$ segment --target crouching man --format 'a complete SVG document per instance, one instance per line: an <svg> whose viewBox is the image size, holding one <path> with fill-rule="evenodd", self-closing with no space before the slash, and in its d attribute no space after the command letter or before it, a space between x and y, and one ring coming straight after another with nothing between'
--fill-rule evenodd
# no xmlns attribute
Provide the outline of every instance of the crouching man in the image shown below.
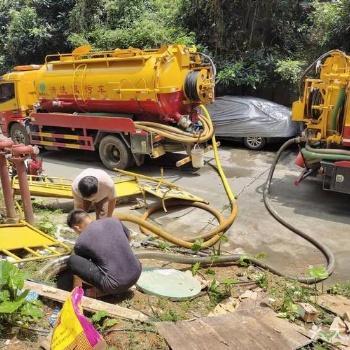
<svg viewBox="0 0 350 350"><path fill-rule="evenodd" d="M68 214L67 221L67 225L75 231L79 235L74 246L74 251L75 255L70 256L68 260L68 266L72 272L86 282L108 294L120 294L125 292L136 283L140 276L141 272L141 264L133 252L130 246L128 237L129 233L128 229L116 218L105 218L95 221L82 209L74 209Z"/></svg>

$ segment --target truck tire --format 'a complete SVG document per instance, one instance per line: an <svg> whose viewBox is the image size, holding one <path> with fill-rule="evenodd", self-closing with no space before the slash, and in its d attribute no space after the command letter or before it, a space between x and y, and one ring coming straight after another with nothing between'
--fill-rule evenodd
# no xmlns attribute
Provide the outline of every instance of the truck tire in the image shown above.
<svg viewBox="0 0 350 350"><path fill-rule="evenodd" d="M99 145L99 155L102 162L107 169L112 170L115 168L118 168L122 170L126 169L133 162L133 158L130 150L121 139L115 136L111 135L106 135L101 141Z"/></svg>
<svg viewBox="0 0 350 350"><path fill-rule="evenodd" d="M28 145L30 142L28 133L25 127L22 125L18 123L16 123L12 125L10 129L10 135L11 139L15 142L22 143L26 145Z"/></svg>

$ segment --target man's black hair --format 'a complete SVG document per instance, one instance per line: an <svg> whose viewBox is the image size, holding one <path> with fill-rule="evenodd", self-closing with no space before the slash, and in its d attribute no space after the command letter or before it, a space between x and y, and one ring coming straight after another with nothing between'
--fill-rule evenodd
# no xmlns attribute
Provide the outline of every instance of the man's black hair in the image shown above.
<svg viewBox="0 0 350 350"><path fill-rule="evenodd" d="M73 228L73 226L78 225L87 217L89 217L89 214L82 209L72 209L74 210L70 211L67 217L67 225L71 228Z"/></svg>
<svg viewBox="0 0 350 350"><path fill-rule="evenodd" d="M89 199L92 196L97 193L98 189L98 180L96 177L92 176L85 176L80 180L78 184L78 188L83 198Z"/></svg>

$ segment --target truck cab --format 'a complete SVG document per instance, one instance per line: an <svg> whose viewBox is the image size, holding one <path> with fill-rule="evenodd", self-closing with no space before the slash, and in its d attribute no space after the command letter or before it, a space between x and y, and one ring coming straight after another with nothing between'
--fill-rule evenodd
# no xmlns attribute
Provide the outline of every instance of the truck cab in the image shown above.
<svg viewBox="0 0 350 350"><path fill-rule="evenodd" d="M0 125L2 133L7 136L20 143L29 144L29 138L28 133L25 128L26 121L33 109L33 105L37 101L37 97L34 85L34 78L35 72L41 67L38 65L31 65L27 66L20 66L14 67L14 71L3 76L0 81Z"/></svg>

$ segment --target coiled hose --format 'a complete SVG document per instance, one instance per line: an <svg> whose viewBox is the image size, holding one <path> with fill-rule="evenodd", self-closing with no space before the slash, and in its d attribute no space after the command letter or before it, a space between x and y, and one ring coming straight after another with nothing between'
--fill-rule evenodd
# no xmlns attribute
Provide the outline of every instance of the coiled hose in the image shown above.
<svg viewBox="0 0 350 350"><path fill-rule="evenodd" d="M201 245L202 249L210 247L216 243L220 239L222 234L231 226L237 214L237 206L234 195L231 190L226 177L222 169L219 157L218 156L218 152L215 135L212 133L212 144L215 160L217 165L217 169L230 202L231 210L229 217L225 220L218 211L203 203L197 202L190 202L186 201L178 202L167 202L167 206L177 206L181 205L183 206L188 205L203 209L211 213L217 218L219 225L209 232L189 240L181 239L146 221L149 215L162 208L163 206L159 205L149 209L142 218L132 215L119 213L114 215L122 221L127 221L135 223L139 225L142 232L147 233L151 232L168 241L179 246L191 249L193 242L199 239L203 239L204 241ZM207 109L201 104L201 108L204 114L203 118L206 122L209 128L213 130L213 126Z"/></svg>
<svg viewBox="0 0 350 350"><path fill-rule="evenodd" d="M197 134L195 133L190 133L171 126L157 123L153 122L140 121L134 122L136 129L137 129L158 134L172 140L183 143L200 143L205 142L213 138L214 132L214 128L209 115L207 111L206 111L205 115L199 115L198 117L201 122L203 126L203 131ZM202 109L204 107L201 105Z"/></svg>
<svg viewBox="0 0 350 350"><path fill-rule="evenodd" d="M229 218L225 221L219 212L203 203L194 202L186 205L192 205L209 211L217 218L219 225L213 230L203 235L190 240L184 240L177 238L156 226L146 221L147 217L154 212L160 209L160 205L150 209L146 213L142 218L126 214L117 214L116 217L123 221L127 221L137 223L140 227L142 231L148 233L147 230L174 244L187 248L191 248L194 240L201 238L205 240L201 246L203 249L211 246L217 242L221 236L232 224L237 214L237 206L236 202L221 166L216 145L215 135L213 135L212 142L217 169L223 183L225 190L230 201L231 211ZM212 257L192 257L168 253L149 251L136 251L135 253L139 259L153 259L191 265L198 262L202 265L216 265L226 263L236 263L243 258L253 264L277 275L308 284L316 283L324 279L315 277L302 277L287 275L281 272L275 268L253 257L249 257L244 254L237 254L223 255L216 257L213 261ZM289 223L278 214L271 206L269 201L271 181L278 161L284 150L294 143L301 143L300 137L286 141L279 150L271 166L264 191L263 196L265 205L269 212L282 224L314 245L323 253L327 260L328 265L326 270L328 275L332 274L334 267L334 256L327 246L298 229ZM66 264L68 257L61 257L48 263L40 270L40 274L47 280L67 268ZM201 106L206 118L210 121L209 115L205 107ZM183 205L183 202L175 202L169 205Z"/></svg>

